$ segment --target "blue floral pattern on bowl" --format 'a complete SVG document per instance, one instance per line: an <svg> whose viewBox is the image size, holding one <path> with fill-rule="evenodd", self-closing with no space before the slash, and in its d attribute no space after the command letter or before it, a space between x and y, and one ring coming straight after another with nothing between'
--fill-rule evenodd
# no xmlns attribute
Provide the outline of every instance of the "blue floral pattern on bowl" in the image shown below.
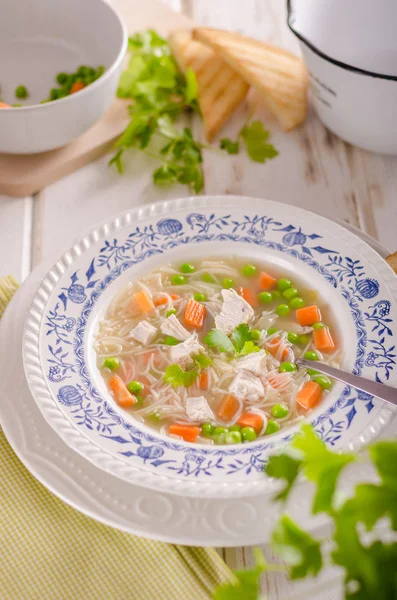
<svg viewBox="0 0 397 600"><path fill-rule="evenodd" d="M367 274L367 263L359 258L355 250L350 258L339 251L337 243L332 249L332 239L295 222L284 222L278 217L250 212L241 216L236 209L227 211L202 209L166 218L154 219L124 228L114 237L104 239L98 243L95 253L80 256L77 270L71 268L59 281L48 305L42 325L42 359L51 393L74 426L99 445L106 439L107 451L142 468L156 469L163 474L202 481L209 478L236 479L261 476L268 452L292 437L291 430L253 443L236 447L194 446L164 437L143 427L118 409L109 398L104 398L98 390L87 364L85 341L92 314L105 291L125 272L151 257L179 247L214 242L224 245L227 253L235 243L246 244L248 254L250 245L270 250L299 261L312 269L345 300L356 332L356 351L353 371L358 374L362 372L380 382L386 382L395 370L396 360L392 303L388 289L371 272ZM373 411L376 403L371 396L346 387L330 406L326 406L312 421L321 439L334 446L340 445L354 422Z"/></svg>

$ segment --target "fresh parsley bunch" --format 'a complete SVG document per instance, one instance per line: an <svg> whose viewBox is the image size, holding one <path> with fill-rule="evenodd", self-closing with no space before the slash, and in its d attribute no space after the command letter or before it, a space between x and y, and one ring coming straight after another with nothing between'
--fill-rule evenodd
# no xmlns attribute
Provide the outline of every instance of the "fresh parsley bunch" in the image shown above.
<svg viewBox="0 0 397 600"><path fill-rule="evenodd" d="M133 103L129 106L130 122L116 144L116 152L108 164L115 164L119 172L123 174L123 153L130 148L138 149L159 160L161 164L153 173L153 182L158 185L179 183L187 186L198 194L202 189L204 184L202 148L212 148L194 139L190 128L177 129L174 122L183 114L195 112L199 113L197 80L193 70L188 68L185 74L181 73L171 52L168 42L151 29L129 38L129 50L131 55L127 69L122 73L117 94L121 98L131 99ZM258 120L242 128L239 137L245 143L248 154L253 161L262 162L279 154L268 141L269 133ZM239 141L223 140L220 147L230 153L239 153Z"/></svg>
<svg viewBox="0 0 397 600"><path fill-rule="evenodd" d="M336 564L345 570L344 586L345 598L350 600L395 600L397 596L397 542L378 539L375 528L381 519L387 518L393 531L397 533L397 441L381 441L370 446L367 452L378 474L378 483L364 483L357 485L352 496L341 503L335 500L338 480L344 469L353 462L363 460L363 456L352 453L337 453L330 451L314 432L311 426L306 424L283 453L271 457L265 469L267 474L285 482L285 486L273 500L286 502L299 475L303 475L314 484L315 490L312 506L312 514L326 513L333 522L332 548L328 548L328 540L315 538L286 515L282 516L274 530L272 538L273 551L288 564L289 576L294 579L317 575L325 564ZM252 571L237 572L235 580L219 587L214 594L214 600L234 600L238 598L259 600L259 575L263 572L283 569L280 565L266 564L259 554L256 567Z"/></svg>

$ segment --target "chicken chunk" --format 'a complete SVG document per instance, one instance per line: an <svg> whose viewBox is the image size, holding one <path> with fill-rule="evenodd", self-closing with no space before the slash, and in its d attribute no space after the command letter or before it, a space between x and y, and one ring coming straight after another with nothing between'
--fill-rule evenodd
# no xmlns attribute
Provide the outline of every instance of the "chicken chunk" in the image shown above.
<svg viewBox="0 0 397 600"><path fill-rule="evenodd" d="M170 358L173 363L177 363L183 368L189 367L193 362L193 357L205 351L204 347L199 343L197 333L194 333L188 337L185 341L179 344L170 347Z"/></svg>
<svg viewBox="0 0 397 600"><path fill-rule="evenodd" d="M130 335L136 340L144 345L150 344L155 337L157 333L157 329L153 326L147 321L143 320L136 325L136 327L131 330Z"/></svg>
<svg viewBox="0 0 397 600"><path fill-rule="evenodd" d="M190 420L197 423L202 423L208 421L215 421L214 416L211 410L205 397L201 396L199 397L187 397L185 401L185 406L187 415Z"/></svg>
<svg viewBox="0 0 397 600"><path fill-rule="evenodd" d="M247 323L251 321L254 316L254 311L250 305L233 289L225 289L221 292L223 299L223 303L221 311L215 318L215 324L216 328L221 329L225 334L229 335L236 327L242 323Z"/></svg>
<svg viewBox="0 0 397 600"><path fill-rule="evenodd" d="M264 388L262 383L258 377L247 371L241 370L236 376L229 388L230 393L234 395L238 399L242 400L244 399L253 401L257 401L264 396Z"/></svg>
<svg viewBox="0 0 397 600"><path fill-rule="evenodd" d="M172 314L164 320L162 324L160 325L160 329L163 334L175 337L178 340L184 341L188 339L190 335L191 335L189 331L185 329L174 314Z"/></svg>
<svg viewBox="0 0 397 600"><path fill-rule="evenodd" d="M259 376L267 371L267 355L264 349L258 352L254 352L248 355L242 357L235 361L235 367L240 370L240 369L248 371L257 376Z"/></svg>

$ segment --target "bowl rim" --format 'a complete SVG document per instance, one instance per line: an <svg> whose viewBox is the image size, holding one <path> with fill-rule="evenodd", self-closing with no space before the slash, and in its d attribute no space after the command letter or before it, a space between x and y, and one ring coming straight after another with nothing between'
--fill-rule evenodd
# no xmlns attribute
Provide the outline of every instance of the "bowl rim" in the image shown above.
<svg viewBox="0 0 397 600"><path fill-rule="evenodd" d="M102 84L117 70L125 55L128 47L128 33L126 25L119 12L112 4L104 0L95 0L99 3L103 5L113 13L120 26L122 35L119 49L116 56L111 64L98 79L91 84L80 90L78 95L72 94L56 100L54 101L23 106L11 106L12 111L4 110L0 112L9 115L15 110L30 112L47 108L55 104L68 102L73 101L74 98L79 97L83 94L91 93L97 89Z"/></svg>
<svg viewBox="0 0 397 600"><path fill-rule="evenodd" d="M128 225L147 219L163 217L172 213L174 209L186 210L198 207L209 210L215 201L235 203L245 199L255 204L266 202L271 205L278 205L282 203L252 197L216 195L184 198L135 207L110 217L81 238L57 261L43 279L30 306L24 328L23 354L25 373L32 395L41 401L37 403L44 417L68 445L92 462L105 470L110 470L123 479L136 482L145 487L161 489L168 492L190 496L211 497L227 497L231 494L241 497L259 494L277 489L277 482L270 478L250 480L248 488L244 481L196 481L172 477L141 468L132 464L126 464L110 454L108 450L101 448L66 420L63 414L59 418L60 408L54 402L52 394L47 386L46 377L43 372L39 350L40 342L41 321L47 307L49 298L57 282L81 254L106 236L111 235ZM349 449L357 449L366 444L379 434L393 411L388 407L381 406L373 423L367 424L364 430L357 432L351 440L347 442ZM322 216L299 207L291 206L292 211L304 215L313 215L318 221L338 230L341 239L346 241L346 235L357 240L360 244L363 257L370 263L375 255L379 261L379 255L355 235L333 222ZM393 271L382 261L380 272L383 281L390 290L397 290L397 283ZM249 446L254 450L255 443ZM280 444L276 450L282 449Z"/></svg>
<svg viewBox="0 0 397 600"><path fill-rule="evenodd" d="M302 34L293 27L291 20L293 10L292 7L292 0L286 0L287 16L287 24L292 33L313 52L321 58L338 67L356 74L390 81L397 81L397 75L391 75L374 72L354 66L334 58L326 54L313 44Z"/></svg>

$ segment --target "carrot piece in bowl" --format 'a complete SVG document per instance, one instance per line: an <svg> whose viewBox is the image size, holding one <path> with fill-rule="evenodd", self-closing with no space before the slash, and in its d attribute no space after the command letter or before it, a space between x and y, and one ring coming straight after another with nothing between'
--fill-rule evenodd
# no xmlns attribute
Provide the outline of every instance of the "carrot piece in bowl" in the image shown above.
<svg viewBox="0 0 397 600"><path fill-rule="evenodd" d="M238 419L237 424L243 427L253 427L257 435L259 435L262 429L263 425L263 419L261 415L250 412L245 413Z"/></svg>
<svg viewBox="0 0 397 600"><path fill-rule="evenodd" d="M204 306L200 303L193 299L189 299L186 308L184 318L186 324L191 326L195 328L201 328L203 327L206 310Z"/></svg>
<svg viewBox="0 0 397 600"><path fill-rule="evenodd" d="M82 90L82 89L86 87L84 83L76 81L76 82L73 83L70 89L69 94L72 94Z"/></svg>
<svg viewBox="0 0 397 600"><path fill-rule="evenodd" d="M201 431L201 428L197 426L181 424L172 424L169 428L169 434L176 435L183 438L186 442L195 442Z"/></svg>
<svg viewBox="0 0 397 600"><path fill-rule="evenodd" d="M319 384L313 381L307 381L298 393L296 398L297 403L303 408L308 409L315 407L318 403L321 397L322 393L322 389Z"/></svg>
<svg viewBox="0 0 397 600"><path fill-rule="evenodd" d="M261 289L267 291L272 289L275 287L277 280L265 272L261 272L259 278L259 284Z"/></svg>
<svg viewBox="0 0 397 600"><path fill-rule="evenodd" d="M138 309L141 313L149 313L154 309L154 305L152 300L144 290L142 290L133 294L133 307Z"/></svg>
<svg viewBox="0 0 397 600"><path fill-rule="evenodd" d="M223 420L227 422L231 420L239 409L240 405L237 399L232 395L229 394L224 397L220 406L218 410L218 416Z"/></svg>
<svg viewBox="0 0 397 600"><path fill-rule="evenodd" d="M159 306L166 305L168 302L168 296L165 296L165 295L158 298L154 301L154 305L157 307ZM171 299L174 301L175 300L177 300L181 297L179 295L175 294L170 294Z"/></svg>
<svg viewBox="0 0 397 600"><path fill-rule="evenodd" d="M241 286L238 290L239 295L241 295L245 301L249 304L254 307L257 306L257 299L254 293L251 289L242 287Z"/></svg>
<svg viewBox="0 0 397 600"><path fill-rule="evenodd" d="M315 324L313 323L321 322L321 315L319 307L316 305L311 305L313 306L304 307L296 310L296 316L298 323L302 326L309 326Z"/></svg>
<svg viewBox="0 0 397 600"><path fill-rule="evenodd" d="M125 408L129 408L133 406L136 402L136 398L129 392L125 384L119 376L115 375L109 379L109 385L114 395L116 402L120 407Z"/></svg>
<svg viewBox="0 0 397 600"><path fill-rule="evenodd" d="M313 330L313 339L315 347L319 350L323 352L330 352L335 349L335 344L332 337L328 327L322 327L324 328Z"/></svg>
<svg viewBox="0 0 397 600"><path fill-rule="evenodd" d="M3 102L0 102L0 109L4 109L11 108L11 106Z"/></svg>

